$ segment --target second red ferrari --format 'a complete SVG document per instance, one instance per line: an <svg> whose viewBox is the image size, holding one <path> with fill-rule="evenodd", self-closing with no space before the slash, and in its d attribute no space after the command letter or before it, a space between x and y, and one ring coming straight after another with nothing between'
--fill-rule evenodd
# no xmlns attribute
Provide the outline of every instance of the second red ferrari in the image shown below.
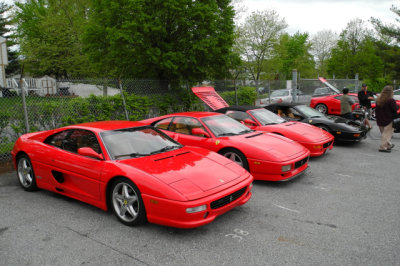
<svg viewBox="0 0 400 266"><path fill-rule="evenodd" d="M250 172L257 180L282 181L291 179L297 176L307 169L310 152L303 146L291 140L280 135L252 130L239 122L225 115L211 112L185 112L162 116L142 121L164 131L168 135L182 144L201 147L217 152L234 161Z"/></svg>

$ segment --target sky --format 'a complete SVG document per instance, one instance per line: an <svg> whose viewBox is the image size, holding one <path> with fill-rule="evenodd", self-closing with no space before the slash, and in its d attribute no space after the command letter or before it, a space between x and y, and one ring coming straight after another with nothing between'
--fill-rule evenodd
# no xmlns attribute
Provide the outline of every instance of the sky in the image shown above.
<svg viewBox="0 0 400 266"><path fill-rule="evenodd" d="M395 1L393 0L270 0L241 0L239 5L244 6L246 11L239 21L243 21L245 16L254 11L258 11L274 9L278 13L280 17L285 19L288 25L287 32L293 34L298 31L302 32L307 32L312 35L323 30L331 30L339 35L346 27L348 22L354 19L359 18L367 22L372 17L377 18L386 23L396 23L395 19L399 17L394 14L390 9L393 4L400 8L400 0Z"/></svg>

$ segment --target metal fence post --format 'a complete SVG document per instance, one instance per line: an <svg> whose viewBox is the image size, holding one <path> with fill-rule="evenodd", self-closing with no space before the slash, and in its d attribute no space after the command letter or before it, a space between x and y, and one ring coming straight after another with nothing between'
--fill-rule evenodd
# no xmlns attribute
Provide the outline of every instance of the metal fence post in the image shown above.
<svg viewBox="0 0 400 266"><path fill-rule="evenodd" d="M18 86L21 91L22 101L24 117L24 119L26 131L25 133L28 133L30 130L28 118L27 109L25 94L25 91L22 84L24 79L20 78Z"/></svg>
<svg viewBox="0 0 400 266"><path fill-rule="evenodd" d="M238 104L238 97L237 92L237 88L235 85L235 102L237 106Z"/></svg>
<svg viewBox="0 0 400 266"><path fill-rule="evenodd" d="M129 120L128 112L127 111L125 98L123 92L121 81L122 80L118 80L119 86L120 91L123 103L124 110L125 114L126 120Z"/></svg>
<svg viewBox="0 0 400 266"><path fill-rule="evenodd" d="M355 75L355 92L358 92L359 84L359 75L357 72Z"/></svg>
<svg viewBox="0 0 400 266"><path fill-rule="evenodd" d="M292 101L295 102L296 102L297 90L297 71L295 68L292 72Z"/></svg>

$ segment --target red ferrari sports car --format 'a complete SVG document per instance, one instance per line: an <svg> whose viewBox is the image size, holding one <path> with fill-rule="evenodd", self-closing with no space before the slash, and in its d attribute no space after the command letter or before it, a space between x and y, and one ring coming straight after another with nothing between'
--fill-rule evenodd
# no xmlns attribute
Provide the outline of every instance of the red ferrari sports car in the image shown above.
<svg viewBox="0 0 400 266"><path fill-rule="evenodd" d="M283 118L266 109L252 106L235 106L229 107L223 98L218 95L212 87L195 87L191 90L210 107L217 112L225 114L242 123L252 129L262 131L278 134L284 136L297 142L307 148L310 152L310 156L321 156L333 147L334 136L328 132L314 126L300 122L294 121L287 121Z"/></svg>
<svg viewBox="0 0 400 266"><path fill-rule="evenodd" d="M189 228L200 226L211 222L218 216L237 206L245 204L250 198L253 177L241 167L221 155L200 148L183 146L156 129L138 122L122 121L106 121L81 124L47 131L25 134L16 141L12 154L20 185L27 191L33 191L39 188L48 190L88 203L104 210L112 209L117 218L125 225L137 225L147 221L172 227Z"/></svg>
<svg viewBox="0 0 400 266"><path fill-rule="evenodd" d="M217 152L236 162L251 173L257 180L282 181L291 179L300 174L307 169L310 152L303 146L289 139L279 135L252 130L228 116L221 114L209 112L184 112L162 116L142 121L164 131L168 135L184 145L189 145L201 147Z"/></svg>
<svg viewBox="0 0 400 266"><path fill-rule="evenodd" d="M340 102L341 96L344 94L333 94L335 95L330 95L319 97L312 98L310 102L310 107L315 109L324 114L341 115L341 107ZM355 102L352 106L352 110L359 108L359 104L358 97L356 93L348 93L348 96L353 99L354 103Z"/></svg>

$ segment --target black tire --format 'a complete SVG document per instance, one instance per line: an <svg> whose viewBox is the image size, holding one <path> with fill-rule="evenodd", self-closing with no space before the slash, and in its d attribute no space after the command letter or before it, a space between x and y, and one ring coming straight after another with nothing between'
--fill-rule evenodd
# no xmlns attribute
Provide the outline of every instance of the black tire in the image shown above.
<svg viewBox="0 0 400 266"><path fill-rule="evenodd" d="M23 189L28 192L37 191L38 189L36 182L36 178L34 172L32 164L29 158L26 154L22 154L24 155L20 155L17 159L17 176L20 184Z"/></svg>
<svg viewBox="0 0 400 266"><path fill-rule="evenodd" d="M116 216L120 222L124 224L129 226L133 226L143 224L147 221L146 217L146 213L143 201L139 190L133 182L126 178L117 178L113 183L108 196L111 208Z"/></svg>
<svg viewBox="0 0 400 266"><path fill-rule="evenodd" d="M328 109L326 105L324 104L320 104L322 103L318 104L315 106L315 108L316 110L324 114L327 114L328 113Z"/></svg>
<svg viewBox="0 0 400 266"><path fill-rule="evenodd" d="M219 154L220 154L235 162L241 166L248 171L249 171L249 166L246 158L243 153L236 149L232 148L227 148L220 151L219 150Z"/></svg>

